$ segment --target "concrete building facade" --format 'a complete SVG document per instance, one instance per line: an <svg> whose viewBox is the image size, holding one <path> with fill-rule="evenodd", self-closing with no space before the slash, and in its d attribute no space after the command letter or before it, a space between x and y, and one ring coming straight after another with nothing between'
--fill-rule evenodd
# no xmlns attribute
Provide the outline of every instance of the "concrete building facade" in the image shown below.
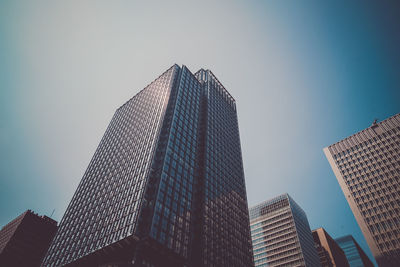
<svg viewBox="0 0 400 267"><path fill-rule="evenodd" d="M354 215L377 262L380 267L390 267L399 266L400 260L400 114L397 114L379 123L375 122L368 128L325 148L324 152L340 185Z"/></svg>

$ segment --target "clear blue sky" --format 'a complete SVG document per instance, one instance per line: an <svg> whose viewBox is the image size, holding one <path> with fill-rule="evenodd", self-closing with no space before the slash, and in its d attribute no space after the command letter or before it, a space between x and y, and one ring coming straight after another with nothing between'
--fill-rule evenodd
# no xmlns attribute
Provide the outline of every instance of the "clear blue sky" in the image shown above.
<svg viewBox="0 0 400 267"><path fill-rule="evenodd" d="M322 148L369 126L374 118L383 119L400 112L400 7L396 1L199 1L111 1L0 1L0 226L4 225L28 208L48 216L55 208L54 218L60 220L116 108L144 87L174 63L187 65L193 72L202 67L211 69L237 100L249 206L286 192L306 211L312 228L323 227L334 237L352 234L372 259L371 254L325 157Z"/></svg>

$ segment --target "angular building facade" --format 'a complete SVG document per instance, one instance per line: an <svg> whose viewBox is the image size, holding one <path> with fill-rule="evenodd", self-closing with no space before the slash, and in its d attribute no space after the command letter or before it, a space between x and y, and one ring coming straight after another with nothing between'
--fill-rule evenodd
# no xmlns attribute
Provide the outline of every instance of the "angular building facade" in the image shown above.
<svg viewBox="0 0 400 267"><path fill-rule="evenodd" d="M319 258L315 248L313 238L305 212L298 205L288 194L284 194L250 208L250 223L253 248L254 261L256 267L276 266L299 266L320 267Z"/></svg>
<svg viewBox="0 0 400 267"><path fill-rule="evenodd" d="M46 216L40 216L29 210L28 210L3 227L0 231L0 266L9 267L39 267L44 257L57 230L57 222Z"/></svg>
<svg viewBox="0 0 400 267"><path fill-rule="evenodd" d="M386 267L399 266L400 260L400 146L400 113L378 123L375 122L368 128L325 148L324 152L330 164L354 215L377 262L380 267Z"/></svg>
<svg viewBox="0 0 400 267"><path fill-rule="evenodd" d="M59 230L44 261L45 266L252 266L250 230L242 159L235 101L211 71L202 69L193 75L185 66L174 65L154 81L118 109L114 115L61 221Z"/></svg>
<svg viewBox="0 0 400 267"><path fill-rule="evenodd" d="M336 239L335 240L337 244L341 247L345 254L348 261L350 267L373 267L374 265L356 241L351 235L347 235L347 236L340 237Z"/></svg>
<svg viewBox="0 0 400 267"><path fill-rule="evenodd" d="M322 228L319 228L312 231L314 241L320 261L322 267L349 267L347 259L344 252L331 236Z"/></svg>

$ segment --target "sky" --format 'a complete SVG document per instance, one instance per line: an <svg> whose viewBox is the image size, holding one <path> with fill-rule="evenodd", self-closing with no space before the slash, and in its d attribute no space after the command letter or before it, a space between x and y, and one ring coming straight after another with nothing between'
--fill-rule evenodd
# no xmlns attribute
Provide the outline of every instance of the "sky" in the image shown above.
<svg viewBox="0 0 400 267"><path fill-rule="evenodd" d="M372 255L346 201L322 149L369 126L375 118L381 120L400 112L400 5L393 1L159 1L0 1L0 227L28 209L60 220L113 114L117 108L175 63L186 66L194 73L200 68L211 69L236 100L237 104L248 201L251 206L286 192L305 210L312 230L323 226L333 238L351 233L372 260Z"/></svg>

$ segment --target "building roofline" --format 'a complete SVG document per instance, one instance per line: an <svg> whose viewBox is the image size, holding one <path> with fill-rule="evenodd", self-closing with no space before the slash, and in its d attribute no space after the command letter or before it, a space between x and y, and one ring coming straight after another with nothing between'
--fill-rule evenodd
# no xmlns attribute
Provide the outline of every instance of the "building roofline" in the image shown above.
<svg viewBox="0 0 400 267"><path fill-rule="evenodd" d="M385 119L379 122L376 122L376 120L369 126L368 127L363 129L363 130L358 131L355 133L340 140L332 144L325 147L323 148L329 148L351 138L359 134L367 131L372 128L382 124L382 123L386 122L391 119L395 117L400 116L400 113L398 113Z"/></svg>
<svg viewBox="0 0 400 267"><path fill-rule="evenodd" d="M290 197L288 193L284 193L282 194L277 196L261 202L255 205L254 205L248 209L251 210L257 208L264 205L268 203L272 203L276 201L278 201L284 198L288 198L289 199Z"/></svg>
<svg viewBox="0 0 400 267"><path fill-rule="evenodd" d="M203 71L209 73L213 78L214 79L215 79L218 84L226 93L231 100L232 102L236 104L236 100L235 99L224 86L219 80L216 76L210 69L206 69L206 70L202 68L200 69L196 72L195 72L194 76L195 75L200 72Z"/></svg>

